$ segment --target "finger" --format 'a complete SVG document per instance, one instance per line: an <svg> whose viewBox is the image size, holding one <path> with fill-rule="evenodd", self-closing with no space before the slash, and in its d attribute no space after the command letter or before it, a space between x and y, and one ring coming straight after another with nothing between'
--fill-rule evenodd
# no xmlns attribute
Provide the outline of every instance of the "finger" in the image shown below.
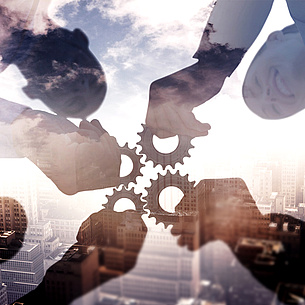
<svg viewBox="0 0 305 305"><path fill-rule="evenodd" d="M96 141L99 141L100 138L98 134L95 132L91 130L85 129L80 129L78 130L78 134L79 134L84 137L92 139Z"/></svg>
<svg viewBox="0 0 305 305"><path fill-rule="evenodd" d="M80 130L81 129L85 129L89 130L92 129L92 128L89 122L85 120L82 120L79 125Z"/></svg>
<svg viewBox="0 0 305 305"><path fill-rule="evenodd" d="M178 119L175 119L179 122L178 126L178 130L181 135L187 135L192 137L207 136L208 132L211 128L211 126L210 125L206 123L202 123L196 119L193 113L189 111L190 112L186 112L180 113L182 112L177 112Z"/></svg>
<svg viewBox="0 0 305 305"><path fill-rule="evenodd" d="M96 137L97 136L99 138L105 131L104 129L102 133L101 130L92 124L85 120L84 120L80 122L79 129L82 130L90 130L90 131L95 133L97 135L96 136L94 136L95 139Z"/></svg>
<svg viewBox="0 0 305 305"><path fill-rule="evenodd" d="M172 114L172 111L165 105L167 104L163 104L152 108L149 114L149 120L147 120L147 124L150 129L151 129L152 133L159 137L160 138L167 138L173 136L177 135L176 134L171 123L171 119L175 119L176 118L171 118Z"/></svg>
<svg viewBox="0 0 305 305"><path fill-rule="evenodd" d="M97 128L101 133L100 136L107 131L102 127L102 126L99 121L100 120L94 119L91 121L91 124Z"/></svg>
<svg viewBox="0 0 305 305"><path fill-rule="evenodd" d="M115 137L110 136L106 131L100 138L100 140L101 144L105 146L104 148L106 149L108 154L118 162L121 162L121 155L120 150Z"/></svg>

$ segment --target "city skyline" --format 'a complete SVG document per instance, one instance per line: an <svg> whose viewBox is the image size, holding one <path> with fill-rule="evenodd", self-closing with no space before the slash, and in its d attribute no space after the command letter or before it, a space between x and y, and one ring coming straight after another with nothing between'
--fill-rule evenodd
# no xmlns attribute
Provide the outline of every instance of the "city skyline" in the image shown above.
<svg viewBox="0 0 305 305"><path fill-rule="evenodd" d="M193 109L196 118L211 125L210 135L186 141L186 148L176 139L142 139L150 85L155 80L161 78L196 62L193 57L212 8L212 1L147 1L144 6L140 0L119 1L54 0L48 12L50 18L71 31L78 27L87 34L90 48L105 70L108 89L104 105L87 119L98 119L122 147L127 142L137 155L137 165L140 169L133 181L117 188L81 192L71 196L63 194L47 176L53 171L48 162L53 152L47 149L35 157L36 165L25 159L0 159L0 206L2 253L0 269L0 305L14 301L33 290L26 298L42 299L54 303L80 305L86 304L147 305L196 305L204 303L228 305L260 304L273 305L283 304L296 296L305 299L302 289L304 285L299 270L303 270L305 203L305 147L300 131L305 113L277 121L263 120L249 111L243 100L241 90L243 79L253 56L271 32L292 23L285 1L276 1L262 32L237 69L225 82L219 94L206 103ZM1 97L40 110L51 112L40 100L29 98L23 90L29 80L24 77L15 65L10 65L0 76ZM134 200L135 211L124 211L126 200L115 204L121 193L129 194L127 200ZM168 186L174 186L162 204L159 196ZM176 165L175 142L182 153ZM20 252L8 261L6 250ZM77 126L80 119L71 119ZM153 160L151 153L160 157ZM121 170L128 166L123 162ZM152 146L145 151L147 143Z"/></svg>

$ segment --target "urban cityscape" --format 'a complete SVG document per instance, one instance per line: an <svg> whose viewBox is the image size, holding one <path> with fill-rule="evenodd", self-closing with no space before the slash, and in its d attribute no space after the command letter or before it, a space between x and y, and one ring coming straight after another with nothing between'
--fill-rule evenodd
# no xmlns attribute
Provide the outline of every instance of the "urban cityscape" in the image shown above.
<svg viewBox="0 0 305 305"><path fill-rule="evenodd" d="M247 184L240 178L204 179L188 190L172 215L156 211L152 215L159 225L147 225L142 219L143 212L136 211L116 212L106 209L96 212L85 220L75 211L66 212L67 205L63 205L61 211L59 198L53 197L52 190L42 183L36 171L27 172L27 180L22 174L11 184L9 179L1 181L1 194L16 194L15 198L8 196L0 197L1 238L1 276L0 305L11 304L26 295L31 297L30 291L36 291L33 297L37 299L39 287L45 286L40 299L46 298L53 304L138 304L148 305L175 304L263 304L304 304L304 284L300 270L305 268L302 258L304 254L305 186L305 166L296 158L273 158L256 160L249 169L251 181ZM186 189L182 183L180 189Z"/></svg>

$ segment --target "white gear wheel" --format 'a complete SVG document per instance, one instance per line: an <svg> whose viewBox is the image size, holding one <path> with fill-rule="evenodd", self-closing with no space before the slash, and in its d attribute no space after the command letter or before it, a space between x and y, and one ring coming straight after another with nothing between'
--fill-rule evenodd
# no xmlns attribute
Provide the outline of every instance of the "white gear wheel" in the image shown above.
<svg viewBox="0 0 305 305"><path fill-rule="evenodd" d="M141 154L145 154L148 160L153 160L154 166L161 165L164 170L167 165L170 165L173 169L176 163L184 164L183 158L187 157L191 157L188 150L195 147L191 144L192 137L180 135L178 135L179 139L179 143L177 147L173 152L169 153L162 153L157 150L156 149L153 144L153 133L146 125L142 124L143 128L144 128L142 132L138 133L141 138L137 144L142 147Z"/></svg>
<svg viewBox="0 0 305 305"><path fill-rule="evenodd" d="M136 152L136 148L132 148L132 149L128 147L128 143L127 143L122 147L120 147L120 150L121 154L125 155L130 158L133 164L133 168L131 172L131 173L124 177L120 177L120 184L122 184L126 186L128 186L130 182L136 183L136 178L143 175L140 170L144 166L141 162L140 160L142 157L142 155L138 155Z"/></svg>
<svg viewBox="0 0 305 305"><path fill-rule="evenodd" d="M180 189L184 194L184 202L186 198L192 200L195 195L194 182L190 182L188 178L188 174L184 176L180 175L179 170L174 174L168 171L165 175L158 174L157 180L151 180L151 186L148 188L146 188L148 195L144 198L147 202L146 208L150 211L149 217L155 217L157 224L161 222L163 223L165 227L178 221L178 218L181 213L176 212L172 213L165 211L160 205L159 200L159 196L162 191L167 187L174 186Z"/></svg>
<svg viewBox="0 0 305 305"><path fill-rule="evenodd" d="M141 198L142 194L137 194L134 192L134 188L128 189L124 186L123 185L121 190L114 188L114 193L111 195L106 195L108 202L104 205L105 209L107 209L114 210L114 206L115 204L119 199L126 198L132 201L134 204L137 212L139 212L143 214L146 213L143 208L146 203Z"/></svg>

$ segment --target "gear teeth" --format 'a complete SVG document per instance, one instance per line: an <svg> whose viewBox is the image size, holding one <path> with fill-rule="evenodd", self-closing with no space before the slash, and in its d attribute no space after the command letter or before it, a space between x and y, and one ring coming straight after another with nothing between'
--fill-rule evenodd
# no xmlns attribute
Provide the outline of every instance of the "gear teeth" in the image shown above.
<svg viewBox="0 0 305 305"><path fill-rule="evenodd" d="M195 192L194 186L195 182L194 181L190 182L189 179L189 174L182 176L179 170L173 175L168 169L164 175L158 174L158 178L155 180L151 180L151 186L144 189L149 193L143 199L147 201L145 208L150 210L149 218L153 217L156 218L156 223L162 222L166 228L171 224L177 221L177 217L179 217L179 212L170 213L164 210L160 205L159 200L159 196L162 191L166 188L170 186L175 186L179 188L184 194L183 204L188 206L188 210L192 203L191 201Z"/></svg>
<svg viewBox="0 0 305 305"><path fill-rule="evenodd" d="M111 195L106 195L107 199L108 199L107 203L102 205L106 208L104 209L109 209L113 210L114 208L115 203L120 199L125 198L130 199L134 204L137 212L139 212L142 214L146 214L146 213L143 208L146 204L146 202L142 201L141 196L141 194L136 194L134 191L134 186L129 189L128 189L124 186L122 186L122 189L118 190L120 189L115 188L113 194Z"/></svg>
<svg viewBox="0 0 305 305"><path fill-rule="evenodd" d="M144 165L141 162L142 155L137 154L136 149L136 147L132 148L133 149L129 148L128 143L124 143L126 144L122 147L120 147L121 154L125 155L130 158L133 164L133 168L130 174L124 177L120 177L120 184L122 184L126 186L128 186L130 182L136 183L136 181L137 177L142 176L141 169Z"/></svg>
<svg viewBox="0 0 305 305"><path fill-rule="evenodd" d="M179 143L177 148L171 153L161 153L155 149L152 139L153 139L153 134L149 128L146 125L142 124L144 130L138 133L141 139L136 144L142 147L140 153L146 155L146 161L152 161L154 167L160 164L164 170L168 165L174 168L177 163L183 164L183 158L190 157L189 152L188 154L188 150L195 147L191 144L192 137L185 136L179 135Z"/></svg>

